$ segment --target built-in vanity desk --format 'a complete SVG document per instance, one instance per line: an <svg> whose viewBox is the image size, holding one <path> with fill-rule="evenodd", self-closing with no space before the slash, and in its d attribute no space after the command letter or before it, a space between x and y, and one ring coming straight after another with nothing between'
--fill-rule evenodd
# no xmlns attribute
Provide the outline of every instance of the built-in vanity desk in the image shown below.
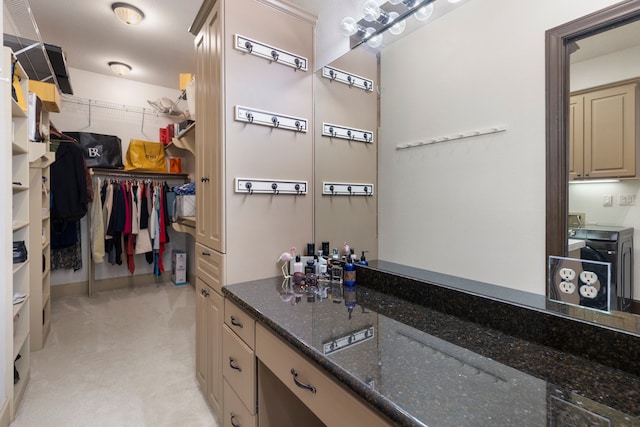
<svg viewBox="0 0 640 427"><path fill-rule="evenodd" d="M310 290L284 284L280 277L230 285L223 287L226 314L228 305L241 314L233 318L256 329L248 334L251 345L246 346L258 362L246 362L249 371L256 369L255 378L249 380L248 406L258 415L241 424L235 412L224 413L224 425L303 425L342 425L462 426L471 425L513 426L568 425L640 425L640 377L632 373L506 333L460 317L416 303L424 295L404 295L405 299L373 289L388 285L411 290L416 283L399 283L410 280L369 269L358 268L359 282L355 290L335 286ZM450 299L451 305L464 306L468 312L481 312L476 295L460 293ZM238 358L228 354L225 346L225 386L240 394L226 378L233 372ZM508 314L509 310L494 305L502 302L485 300L485 310ZM421 283L443 297L455 291ZM578 323L574 332L579 337L588 325ZM504 321L517 324L525 320L521 317ZM436 304L440 296L430 295ZM225 409L228 400L225 387ZM537 310L528 310L532 316Z"/></svg>

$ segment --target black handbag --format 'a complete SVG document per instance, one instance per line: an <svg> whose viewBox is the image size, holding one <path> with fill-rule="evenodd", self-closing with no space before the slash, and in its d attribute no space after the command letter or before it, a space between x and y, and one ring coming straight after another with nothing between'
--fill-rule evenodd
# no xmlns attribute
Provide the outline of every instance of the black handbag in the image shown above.
<svg viewBox="0 0 640 427"><path fill-rule="evenodd" d="M122 157L121 139L116 136L85 132L62 132L66 135L76 140L82 146L86 162L88 168L104 168L121 169L124 167Z"/></svg>

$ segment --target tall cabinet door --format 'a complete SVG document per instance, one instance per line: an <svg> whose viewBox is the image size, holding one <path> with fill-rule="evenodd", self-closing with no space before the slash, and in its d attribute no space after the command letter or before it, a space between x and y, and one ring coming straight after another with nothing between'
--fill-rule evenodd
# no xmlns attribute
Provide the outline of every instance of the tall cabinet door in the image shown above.
<svg viewBox="0 0 640 427"><path fill-rule="evenodd" d="M569 120L569 169L570 179L582 178L584 173L583 167L584 161L584 156L583 152L584 146L584 95L578 95L570 97Z"/></svg>
<svg viewBox="0 0 640 427"><path fill-rule="evenodd" d="M196 241L221 253L226 253L225 240L224 190L224 160L223 128L224 112L221 107L224 98L222 61L223 53L223 38L222 30L223 2L217 1L214 5L196 39L197 94L196 103L196 110L199 117L196 130L196 188L197 202L196 225Z"/></svg>
<svg viewBox="0 0 640 427"><path fill-rule="evenodd" d="M591 178L622 177L636 177L636 83L599 90L585 94L585 103L584 108L585 118L584 149L585 173Z"/></svg>

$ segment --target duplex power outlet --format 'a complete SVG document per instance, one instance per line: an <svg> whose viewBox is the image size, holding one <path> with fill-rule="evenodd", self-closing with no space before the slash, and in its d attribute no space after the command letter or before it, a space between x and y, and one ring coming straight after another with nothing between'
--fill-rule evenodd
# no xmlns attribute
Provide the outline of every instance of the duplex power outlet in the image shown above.
<svg viewBox="0 0 640 427"><path fill-rule="evenodd" d="M619 195L619 199L618 201L620 206L629 205L635 205L635 194L621 194Z"/></svg>

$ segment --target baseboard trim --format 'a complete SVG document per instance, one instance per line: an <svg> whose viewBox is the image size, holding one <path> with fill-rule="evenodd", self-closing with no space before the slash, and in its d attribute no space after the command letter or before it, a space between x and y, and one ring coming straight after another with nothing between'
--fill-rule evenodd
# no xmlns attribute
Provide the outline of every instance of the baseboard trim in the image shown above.
<svg viewBox="0 0 640 427"><path fill-rule="evenodd" d="M5 398L0 409L0 427L8 427L10 423L10 415L9 400Z"/></svg>
<svg viewBox="0 0 640 427"><path fill-rule="evenodd" d="M93 288L93 293L97 292L124 288L144 286L157 283L171 282L171 273L167 271L157 278L152 273L107 279L95 280ZM88 281L51 286L51 297L54 299L70 296L84 296L88 295ZM189 283L194 283L190 274L187 276Z"/></svg>

